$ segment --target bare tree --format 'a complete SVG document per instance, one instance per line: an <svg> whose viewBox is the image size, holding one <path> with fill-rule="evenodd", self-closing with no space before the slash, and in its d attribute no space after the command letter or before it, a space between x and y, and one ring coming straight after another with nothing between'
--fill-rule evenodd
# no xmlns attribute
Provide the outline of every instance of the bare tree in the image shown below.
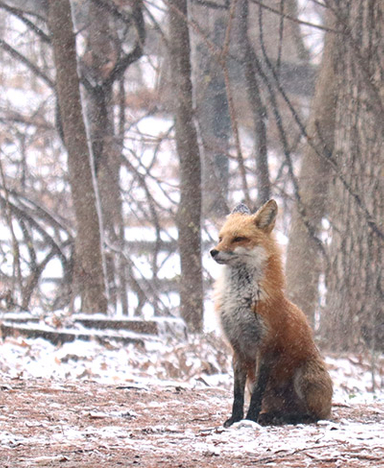
<svg viewBox="0 0 384 468"><path fill-rule="evenodd" d="M201 190L206 196L206 213L223 215L228 202L242 198L257 204L274 194L283 207L282 228L286 234L293 204L296 212L293 219L287 265L289 291L313 321L317 301L319 271L324 272L332 308L345 301L351 287L357 298L356 279L341 278L347 266L348 253L365 265L364 253L372 248L371 274L354 267L353 276L369 277L369 285L383 282L381 274L374 265L381 252L375 243L381 238L380 191L370 198L363 179L376 180L379 156L371 168L370 155L382 121L382 98L377 83L381 67L375 68L377 53L376 4L373 0L369 11L360 6L364 18L355 18L363 37L358 36L351 22L355 6L328 0L317 11L327 11L336 19L335 24L312 24L297 17L297 0L268 2L255 0L175 1L170 2L89 0L71 3L77 36L84 47L78 48L79 73L98 183L104 221L104 248L110 308L138 314L150 309L156 314L176 313L176 293L180 289L181 313L193 331L202 329L203 301L200 230ZM0 267L1 274L14 289L13 302L23 308L40 301L46 309L69 305L65 284L71 282L75 238L80 231L75 194L71 205L68 188L75 182L76 164L89 163L88 148L70 163L70 179L65 175L65 157L55 132L54 106L56 94L52 53L52 36L48 32L44 2L36 0L0 2L0 20L6 21L0 41L3 87L17 85L36 93L36 107L29 101L20 109L7 105L7 93L0 97L0 121L4 179L0 200L8 224L19 225L0 247L7 256L19 242L14 271ZM309 122L304 118L314 88L315 68L304 46L300 24L327 32L322 66L319 71L315 96L311 103ZM70 128L64 119L82 114L65 111L73 97L60 104L66 147L73 150L77 141L68 141L68 132L76 136L84 127ZM355 341L372 333L373 326L365 324L368 314L360 303ZM171 229L177 220L182 276L168 277L176 259L176 237ZM319 239L324 217L331 221L333 247L328 250ZM371 242L355 254L364 233L351 225L356 222L355 205ZM193 32L195 43L194 81L191 85L189 36ZM62 278L50 278L51 258L58 258L63 268ZM337 333L332 320L327 324L328 310L319 309L322 328ZM202 177L194 123L195 117L205 166ZM340 128L347 126L346 115L356 120L355 131L343 130L344 140ZM370 134L366 122L375 114L376 135ZM48 169L36 175L36 154ZM330 56L337 53L338 76L332 69ZM342 229L345 223L358 237L344 236ZM206 236L216 236L213 225L207 220ZM82 188L92 180L87 171L81 180ZM170 35L166 35L167 7L170 12ZM168 159L174 150L175 129L178 158ZM371 316L371 321L379 331L381 318ZM299 178L295 174L302 151L303 157ZM364 24L371 22L372 33L367 36ZM86 253L76 243L76 256ZM362 153L367 153L365 162L356 163ZM335 39L346 42L342 45L330 45ZM334 125L338 142L333 150ZM350 101L345 89L349 88L354 94ZM374 292L381 301L381 285ZM164 62L173 73L170 81ZM196 110L192 105L192 90L196 101ZM326 269L319 252L327 259ZM72 73L65 80L73 84ZM100 236L91 245L100 245ZM203 278L211 278L208 268ZM341 198L345 206L335 204ZM325 201L328 190L332 197Z"/></svg>
<svg viewBox="0 0 384 468"><path fill-rule="evenodd" d="M335 149L328 159L333 169L328 202L329 217L332 228L332 239L329 249L329 270L327 276L327 308L324 323L324 336L333 349L354 350L367 343L374 349L383 347L384 337L384 312L383 308L384 274L384 233L382 221L384 217L383 151L384 119L384 96L382 92L382 74L384 67L384 51L382 40L384 33L384 3L379 0L367 2L362 0L342 1L329 0L325 2L336 18L337 35L336 56L336 83L338 95L336 113Z"/></svg>
<svg viewBox="0 0 384 468"><path fill-rule="evenodd" d="M99 217L96 202L95 188L92 173L91 161L83 117L77 69L76 49L75 38L73 29L71 8L69 0L58 1L50 0L49 5L48 22L52 37L56 70L56 85L66 148L68 153L69 178L77 223L75 267L74 283L80 292L82 300L82 309L86 312L107 312L107 301L103 271Z"/></svg>
<svg viewBox="0 0 384 468"><path fill-rule="evenodd" d="M115 131L114 116L114 96L113 87L116 81L123 78L127 69L143 55L145 36L145 28L142 10L143 6L141 1L135 2L130 10L107 9L108 5L101 1L92 0L79 5L83 12L86 7L88 13L86 27L87 48L82 59L82 69L86 91L87 117L90 124L90 133L100 196L105 237L108 244L113 244L113 249L106 253L106 270L110 304L115 309L119 301L124 314L128 314L127 288L128 278L126 262L122 253L124 246L124 228L120 185L121 151ZM123 51L123 43L128 41L131 29L135 29L135 38L128 52ZM119 39L118 30L123 37Z"/></svg>
<svg viewBox="0 0 384 468"><path fill-rule="evenodd" d="M193 119L192 90L190 55L190 45L188 25L186 20L188 16L187 0L171 0L169 4L170 34L170 51L172 63L172 78L174 89L174 100L176 124L176 145L179 158L179 166L180 176L179 180L180 194L180 199L177 216L177 221L179 237L178 239L181 265L180 292L181 314L192 331L201 331L203 324L203 294L201 252L201 177L200 157L195 126Z"/></svg>

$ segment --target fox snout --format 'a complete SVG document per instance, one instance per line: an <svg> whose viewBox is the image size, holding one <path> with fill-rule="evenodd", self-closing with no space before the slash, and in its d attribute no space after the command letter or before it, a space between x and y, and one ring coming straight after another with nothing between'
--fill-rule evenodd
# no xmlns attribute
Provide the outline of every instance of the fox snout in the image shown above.
<svg viewBox="0 0 384 468"><path fill-rule="evenodd" d="M210 253L212 257L216 262L220 264L224 263L222 256L222 252L215 248L211 250Z"/></svg>
<svg viewBox="0 0 384 468"><path fill-rule="evenodd" d="M227 252L221 251L215 248L210 251L210 253L212 257L217 263L222 264L226 264L230 262L233 258L234 255L233 252Z"/></svg>
<svg viewBox="0 0 384 468"><path fill-rule="evenodd" d="M219 251L216 249L212 249L210 252L210 253L213 259L214 258L219 254Z"/></svg>

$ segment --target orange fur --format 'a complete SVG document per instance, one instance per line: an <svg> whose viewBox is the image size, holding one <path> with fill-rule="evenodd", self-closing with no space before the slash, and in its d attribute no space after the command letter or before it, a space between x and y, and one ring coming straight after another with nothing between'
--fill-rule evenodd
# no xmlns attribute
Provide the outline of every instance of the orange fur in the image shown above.
<svg viewBox="0 0 384 468"><path fill-rule="evenodd" d="M264 375L268 375L264 390L260 390L261 406L248 411L252 418L261 413L278 413L282 416L287 415L305 415L314 420L330 417L332 392L332 383L322 358L313 340L312 332L304 313L286 298L284 292L284 277L280 250L272 233L277 212L277 205L272 199L254 215L235 212L228 217L219 234L219 244L210 252L216 261L225 265L224 280L218 283L216 294L216 308L221 316L224 330L233 349L236 366L235 373L235 386L242 388L243 372L249 381L256 381L255 388L257 387L259 368L264 363ZM237 402L237 407L227 425L231 424L241 416L240 408L241 403Z"/></svg>

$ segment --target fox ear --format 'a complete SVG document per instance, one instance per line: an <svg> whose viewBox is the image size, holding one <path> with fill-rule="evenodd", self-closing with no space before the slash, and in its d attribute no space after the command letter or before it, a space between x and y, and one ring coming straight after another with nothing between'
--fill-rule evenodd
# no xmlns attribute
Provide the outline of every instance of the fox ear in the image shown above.
<svg viewBox="0 0 384 468"><path fill-rule="evenodd" d="M278 210L277 204L275 200L272 199L267 202L253 215L254 217L255 223L258 228L263 230L269 233L273 230Z"/></svg>
<svg viewBox="0 0 384 468"><path fill-rule="evenodd" d="M238 213L243 214L250 215L251 213L250 209L244 204L243 203L239 203L232 211L231 214Z"/></svg>

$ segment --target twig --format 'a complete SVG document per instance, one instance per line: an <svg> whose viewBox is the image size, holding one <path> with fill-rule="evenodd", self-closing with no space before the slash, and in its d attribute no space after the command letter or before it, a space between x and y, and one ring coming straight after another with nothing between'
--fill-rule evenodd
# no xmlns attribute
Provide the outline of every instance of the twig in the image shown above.
<svg viewBox="0 0 384 468"><path fill-rule="evenodd" d="M206 0L192 0L192 3L195 3L202 6L213 9L222 10L228 10L228 6L225 4L224 5L216 3L212 1Z"/></svg>
<svg viewBox="0 0 384 468"><path fill-rule="evenodd" d="M133 21L135 25L137 33L136 41L134 47L131 52L123 56L116 64L108 77L107 77L102 86L112 86L114 82L122 76L128 67L142 56L146 37L146 31L143 13L143 5L142 0L137 0L134 3L132 14Z"/></svg>
<svg viewBox="0 0 384 468"><path fill-rule="evenodd" d="M345 187L358 204L365 216L368 225L380 238L384 239L384 233L379 229L378 224L363 203L359 195L355 193L347 182L333 159L332 154L328 151L320 151L308 134L303 123L302 122L281 84L274 68L266 52L262 35L263 33L261 7L259 13L259 18L261 41L261 46L264 58L266 63L271 72L276 84L278 90L286 103L308 144L314 151L316 155L328 161ZM295 188L295 195L298 201L300 198L298 190L298 184L294 177L293 181ZM298 211L303 216L305 212L304 206L301 202L298 205ZM281 118L276 119L280 132L282 129ZM321 240L315 242L322 248L322 251L324 251ZM306 223L305 218L303 218L304 224ZM318 137L322 137L320 133ZM293 175L293 171L289 172Z"/></svg>
<svg viewBox="0 0 384 468"><path fill-rule="evenodd" d="M36 76L40 78L52 89L54 89L55 85L54 81L50 79L47 75L42 72L39 68L23 55L18 52L5 41L2 39L0 39L0 47L5 51L18 60L30 69Z"/></svg>
<svg viewBox="0 0 384 468"><path fill-rule="evenodd" d="M52 43L51 42L50 36L47 34L37 26L31 21L24 16L25 13L21 10L10 6L1 1L0 2L0 8L14 15L41 38L42 41L48 44Z"/></svg>
<svg viewBox="0 0 384 468"><path fill-rule="evenodd" d="M137 267L134 261L122 250L114 245L110 243L106 242L107 247L112 251L116 252L123 257L127 264L131 269L135 269L141 276L143 282L152 295L154 300L152 302L148 297L148 296L140 286L132 272L131 279L136 289L137 287L141 294L143 294L146 300L154 305L161 304L163 308L163 312L167 314L167 315L171 315L169 309L159 296L155 288L151 285L150 281L141 274L141 268Z"/></svg>
<svg viewBox="0 0 384 468"><path fill-rule="evenodd" d="M339 441L335 443L333 443L308 447L299 448L291 451L284 449L278 450L274 452L271 456L259 458L251 461L255 463L268 463L274 461L278 458L280 459L282 458L289 457L293 455L311 450L315 450L337 446L339 445Z"/></svg>
<svg viewBox="0 0 384 468"><path fill-rule="evenodd" d="M24 211L15 205L8 199L8 203L5 197L0 196L0 205L4 206L4 207L8 205L11 210L18 218L26 220L43 238L52 248L59 257L62 262L64 267L66 267L68 263L68 260L59 246L55 241L39 224L36 220Z"/></svg>
<svg viewBox="0 0 384 468"><path fill-rule="evenodd" d="M342 33L342 31L338 31L321 25L311 23L306 21L300 20L299 19L275 9L258 0L249 0L253 3L258 5L262 8L273 13L298 24L307 26L322 30L322 31L336 33L334 34Z"/></svg>
<svg viewBox="0 0 384 468"><path fill-rule="evenodd" d="M230 55L229 50L230 34L232 26L232 22L234 17L237 0L232 0L229 13L229 19L224 42L223 48L221 49L212 41L204 33L196 22L188 19L183 13L168 0L164 0L164 3L177 14L183 18L185 22L189 25L201 36L212 56L222 68L223 72L227 95L229 110L231 121L231 126L235 142L236 151L242 183L245 200L247 204L251 204L248 186L246 178L246 172L244 164L244 159L242 153L235 108L231 89L228 69L227 64L227 60Z"/></svg>
<svg viewBox="0 0 384 468"><path fill-rule="evenodd" d="M280 74L280 70L282 54L283 35L284 31L284 0L280 0L280 17L279 32L278 51L277 64L277 68L278 74Z"/></svg>
<svg viewBox="0 0 384 468"><path fill-rule="evenodd" d="M381 133L384 134L384 104L381 92L379 88L382 84L380 80L377 80L379 87L375 86L375 81L370 73L371 68L368 63L366 53L364 53L352 34L352 26L350 26L344 13L336 1L335 7L330 6L329 0L324 0L326 5L334 14L337 20L343 27L343 31L341 31L349 42L356 57L355 63L362 75L367 89L371 96L370 104L375 108L377 115L377 124L381 126Z"/></svg>
<svg viewBox="0 0 384 468"><path fill-rule="evenodd" d="M384 239L384 232L380 230L378 223L376 222L371 214L364 204L360 196L353 190L351 186L346 180L338 165L334 159L332 153L326 150L324 152L316 151L316 153L328 162L334 170L340 180L347 191L352 197L363 212L365 216L367 223L372 230L374 232L382 239ZM317 133L325 148L326 146L322 137L318 122L315 123L316 127Z"/></svg>
<svg viewBox="0 0 384 468"><path fill-rule="evenodd" d="M294 194L297 204L297 209L310 236L315 242L325 259L327 259L327 253L321 240L316 236L316 232L307 216L305 206L301 198L300 194L298 181L293 169L293 165L287 138L282 122L282 118L278 109L276 98L271 85L267 77L262 69L259 61L253 49L252 50L254 57L253 63L256 71L260 74L268 89L270 96L272 108L276 123L279 132L282 145L287 164L288 172L294 187ZM259 27L261 48L265 59L272 71L277 85L281 88L278 78L265 50L263 35L262 12L260 7L259 14Z"/></svg>
<svg viewBox="0 0 384 468"><path fill-rule="evenodd" d="M8 226L11 233L12 242L13 264L13 271L12 282L14 285L17 281L20 293L22 288L22 281L20 259L20 251L18 242L13 225L11 205L9 198L9 193L7 187L3 166L1 159L0 160L0 172L3 190L4 190L4 204L5 216L7 220ZM12 296L15 292L15 288L12 288Z"/></svg>

